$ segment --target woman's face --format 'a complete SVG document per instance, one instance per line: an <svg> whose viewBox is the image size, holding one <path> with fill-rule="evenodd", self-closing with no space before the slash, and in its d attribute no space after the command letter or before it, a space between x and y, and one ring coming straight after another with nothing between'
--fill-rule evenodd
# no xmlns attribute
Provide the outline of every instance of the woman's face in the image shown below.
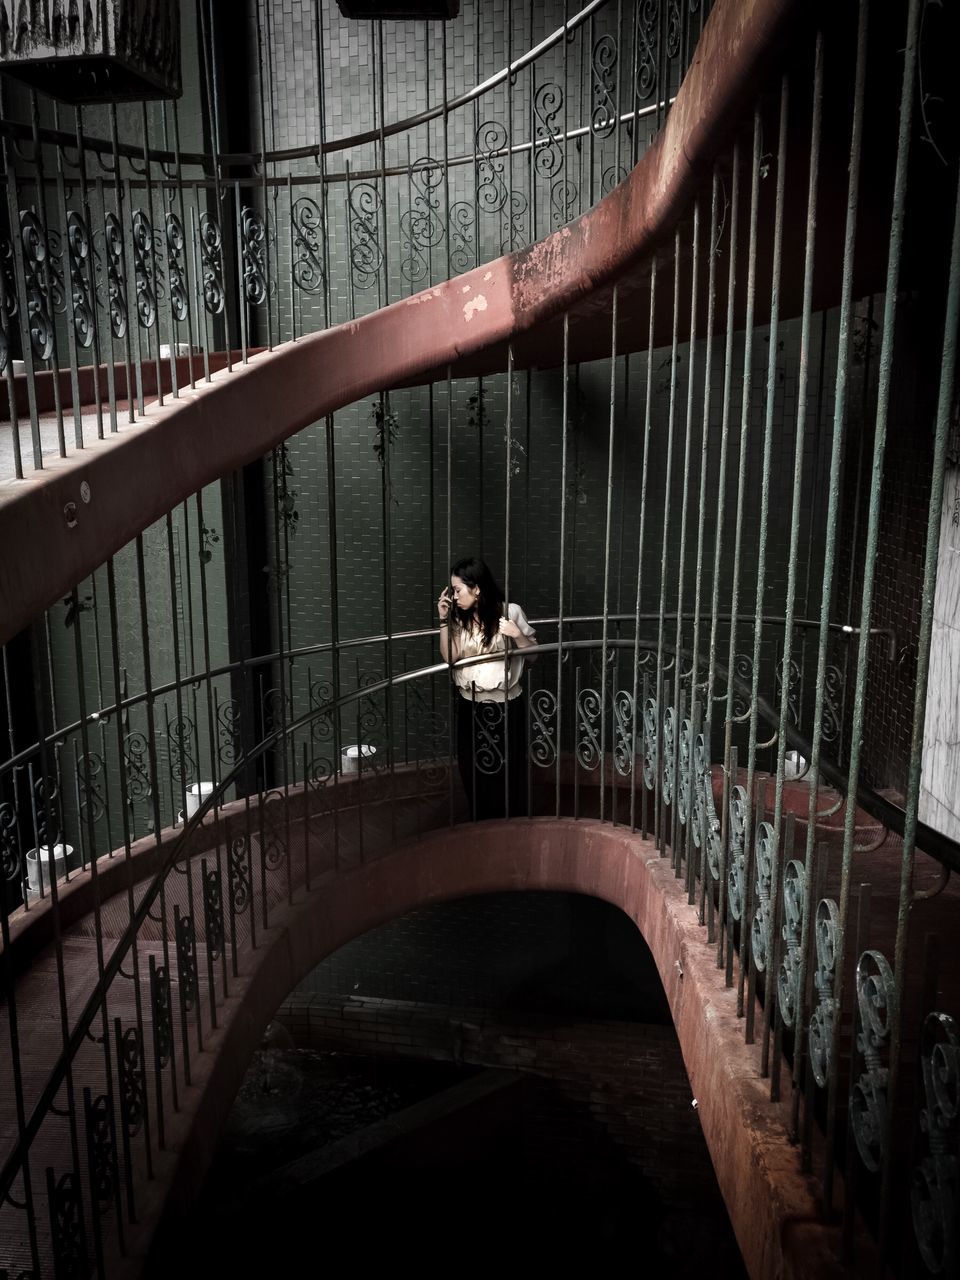
<svg viewBox="0 0 960 1280"><path fill-rule="evenodd" d="M479 596L479 588L470 586L461 579L455 575L450 578L450 583L455 604L464 612L470 612L474 607Z"/></svg>

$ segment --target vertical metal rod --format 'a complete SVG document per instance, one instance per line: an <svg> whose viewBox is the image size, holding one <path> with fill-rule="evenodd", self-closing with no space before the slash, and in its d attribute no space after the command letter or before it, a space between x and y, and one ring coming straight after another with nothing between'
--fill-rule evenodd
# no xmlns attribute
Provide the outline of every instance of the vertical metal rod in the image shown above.
<svg viewBox="0 0 960 1280"><path fill-rule="evenodd" d="M66 456L62 398L60 386L60 368L56 320L53 302L53 289L48 216L42 142L40 138L40 125L37 92L31 89L30 95L37 204L39 217L43 230L44 241L42 258L38 258L40 276L49 314L51 347L49 359L52 365L54 398L59 452L61 457ZM33 376L28 367L28 376ZM10 231L15 234L14 226Z"/></svg>
<svg viewBox="0 0 960 1280"><path fill-rule="evenodd" d="M562 405L561 435L560 536L558 576L558 640L556 688L556 737L555 784L555 817L560 818L561 771L562 767L561 734L563 704L562 691L564 624L564 596L566 543L568 431L569 427L569 313L565 311L563 319Z"/></svg>
<svg viewBox="0 0 960 1280"><path fill-rule="evenodd" d="M842 1025L844 994L845 933L850 894L850 879L857 807L854 800L859 783L875 566L879 537L879 515L893 367L894 334L903 239L907 178L913 115L921 0L910 0L905 45L896 167L890 229L879 369L876 417L864 565L863 584L848 775L848 802L845 815L837 946L837 980L835 998L835 1025ZM833 1208L838 1079L839 1036L832 1040L829 1070L824 1188L827 1208Z"/></svg>
<svg viewBox="0 0 960 1280"><path fill-rule="evenodd" d="M768 335L768 359L761 472L760 514L757 554L755 603L745 791L748 797L753 795L757 753L759 685L766 585L767 551L770 508L770 478L772 462L778 364L780 301L782 262L784 201L786 174L786 152L790 98L789 78L785 74L781 80L773 247L771 269L770 317ZM748 804L744 818L743 841L745 871L745 885L752 871L753 807ZM738 988L738 997L741 1001L746 965L744 941L752 926L744 913L742 924ZM774 819L775 841L777 829L778 814Z"/></svg>
<svg viewBox="0 0 960 1280"><path fill-rule="evenodd" d="M732 743L734 684L741 563L741 552L749 444L756 276L758 210L762 136L760 112L757 106L754 113L747 285L738 480L734 538L725 721L724 728L724 766L721 821L723 858L726 858L729 830L728 808L731 779L729 762ZM724 879L721 875L720 896L720 915L721 935L724 931L725 913ZM743 957L749 946L748 930L741 938L741 974L745 962ZM742 997L738 990L738 1012L742 1012Z"/></svg>
<svg viewBox="0 0 960 1280"><path fill-rule="evenodd" d="M513 407L513 344L508 342L507 359L507 380L505 438L505 494L504 517L504 600L503 605L504 617L508 617L508 606L510 599L511 506L513 458L513 436L512 429ZM504 641L504 692L503 715L504 755L504 817L510 817L510 745L508 727L508 705L507 696L509 689L510 643L505 636Z"/></svg>
<svg viewBox="0 0 960 1280"><path fill-rule="evenodd" d="M329 575L332 714L334 786L334 870L339 869L340 837L339 789L342 765L342 749L340 691L339 581L338 574L336 485L334 419L332 414L325 418L325 448L327 500L328 571Z"/></svg>
<svg viewBox="0 0 960 1280"><path fill-rule="evenodd" d="M680 746L684 716L681 706L684 695L683 686L683 625L684 581L690 477L697 328L697 308L699 277L700 235L700 201L694 200L691 254L691 281L686 403L684 437L683 477L680 513L680 525L677 570L677 591L675 645L676 678L674 692L674 717L676 744L674 769L677 776L680 766ZM681 871L683 851L678 821L679 809L679 776L674 779L674 839L673 858L678 877ZM690 677L694 685L696 681L696 668L691 666ZM690 813L688 808L687 824L689 828Z"/></svg>
<svg viewBox="0 0 960 1280"><path fill-rule="evenodd" d="M769 963L769 988L764 1004L763 1035L761 1050L761 1070L767 1071L772 1011L776 1001L776 973L779 960L779 943L775 925L780 897L780 831L783 809L787 725L790 717L790 672L793 659L794 632L807 403L809 378L816 222L823 96L823 34L819 29L816 35L804 262L804 278L797 394L797 411L784 636L773 824L774 834L771 872L773 916L766 926Z"/></svg>
<svg viewBox="0 0 960 1280"><path fill-rule="evenodd" d="M679 316L679 278L680 238L679 230L674 233L673 258L673 286L671 362L667 439L663 495L664 509L662 531L658 624L656 689L658 732L662 742L665 713L664 687L663 682L667 567L669 543L668 536L671 507L671 492L677 383ZM665 831L666 815L664 811L663 788L659 784L656 789L656 836L660 857L665 856Z"/></svg>
<svg viewBox="0 0 960 1280"><path fill-rule="evenodd" d="M647 685L645 676L642 702L638 706L641 601L644 582L643 566L645 545L647 493L649 466L656 301L657 256L655 252L650 263L650 295L646 370L639 527L638 535L632 691L633 721L633 751L631 775L631 794L630 817L631 833L636 831L637 737L644 743L643 727ZM643 837L646 838L646 788L641 775L643 815ZM645 749L641 744L641 755Z"/></svg>
<svg viewBox="0 0 960 1280"><path fill-rule="evenodd" d="M697 789L700 785L696 770L695 747L699 726L701 606L702 602L704 542L707 499L706 487L709 456L714 334L716 307L716 273L718 229L719 177L715 166L711 186L711 206L708 251L708 294L704 360L704 376L698 522L692 650L692 672L690 717L693 748L691 752L691 777L689 791L692 805L698 804ZM704 898L709 872L707 858L707 832L702 828L699 872L701 884L700 893L699 922L704 924ZM693 905L696 899L696 867L693 867L690 882L689 904ZM709 702L702 722L705 733L709 716ZM706 740L707 760L711 760L710 743Z"/></svg>
<svg viewBox="0 0 960 1280"><path fill-rule="evenodd" d="M609 570L612 509L614 482L615 410L618 304L618 288L615 284L612 291L611 314L609 401L609 414L604 550L601 660L599 781L600 789L600 822L605 818L606 776L606 740L607 722L606 707L610 574Z"/></svg>
<svg viewBox="0 0 960 1280"><path fill-rule="evenodd" d="M814 880L815 841L830 621L832 613L841 470L846 423L848 374L850 354L854 252L856 237L864 105L869 0L860 0L843 255L833 423L828 480L828 503L825 522L823 571L809 784L806 839L804 856L805 884L802 913L793 1073L793 1125L795 1138L799 1132L800 1087L806 1060L805 1010Z"/></svg>
<svg viewBox="0 0 960 1280"><path fill-rule="evenodd" d="M879 1247L881 1258L888 1233L893 1174L893 1130L899 1084L906 965L911 906L913 902L913 872L916 843L933 616L939 555L941 511L946 459L955 396L958 336L960 321L960 189L958 185L954 219L935 434L917 651L918 657L906 799L894 963L897 998L890 1028L889 1072L887 1081L885 1150L881 1186Z"/></svg>
<svg viewBox="0 0 960 1280"><path fill-rule="evenodd" d="M81 106L76 106L76 133L79 169L81 210L89 239L88 251L86 257L86 285L90 302L90 312L92 355L92 379L98 438L104 438L102 395L100 372L102 353L102 341L96 284L96 264L94 250L94 225L91 210L87 171L86 150L82 122L83 116ZM110 330L109 318L106 326Z"/></svg>

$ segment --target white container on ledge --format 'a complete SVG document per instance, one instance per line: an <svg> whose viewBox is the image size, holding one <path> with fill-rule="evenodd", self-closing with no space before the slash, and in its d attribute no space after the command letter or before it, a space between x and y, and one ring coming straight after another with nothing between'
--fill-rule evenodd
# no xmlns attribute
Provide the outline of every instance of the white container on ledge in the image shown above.
<svg viewBox="0 0 960 1280"><path fill-rule="evenodd" d="M341 770L343 774L355 774L359 772L361 756L364 762L365 769L367 760L376 755L376 747L371 744L352 744L343 748L341 754Z"/></svg>
<svg viewBox="0 0 960 1280"><path fill-rule="evenodd" d="M194 816L214 791L215 785L212 781L199 781L186 789L186 818L188 822Z"/></svg>
<svg viewBox="0 0 960 1280"><path fill-rule="evenodd" d="M42 865L43 892L48 892L51 881L51 862L57 882L64 878L74 851L73 847L65 844L55 844L52 849L47 845L29 850L26 855L28 888L31 892L40 894L41 861Z"/></svg>

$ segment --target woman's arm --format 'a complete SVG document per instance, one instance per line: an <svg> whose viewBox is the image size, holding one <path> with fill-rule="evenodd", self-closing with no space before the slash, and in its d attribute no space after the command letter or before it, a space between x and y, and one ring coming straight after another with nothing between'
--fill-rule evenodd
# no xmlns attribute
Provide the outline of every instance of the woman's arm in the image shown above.
<svg viewBox="0 0 960 1280"><path fill-rule="evenodd" d="M440 654L443 661L456 662L460 656L458 639L455 633L456 629L448 623L452 603L445 590L438 599L437 606L441 625L440 634Z"/></svg>
<svg viewBox="0 0 960 1280"><path fill-rule="evenodd" d="M500 633L513 639L518 649L524 649L536 647L536 632L530 625L522 609L517 604L510 604L508 611L510 616L501 618L499 626Z"/></svg>

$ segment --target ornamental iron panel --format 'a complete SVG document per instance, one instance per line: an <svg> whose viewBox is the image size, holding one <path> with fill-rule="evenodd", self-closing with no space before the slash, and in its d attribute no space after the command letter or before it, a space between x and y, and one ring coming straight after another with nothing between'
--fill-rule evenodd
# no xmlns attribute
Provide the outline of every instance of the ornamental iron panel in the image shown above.
<svg viewBox="0 0 960 1280"><path fill-rule="evenodd" d="M781 1018L785 1026L794 1027L800 998L799 983L801 964L801 941L803 905L806 879L804 864L792 858L786 865L784 876L783 897L784 922L782 928L782 936L787 948L781 960L778 979L778 995Z"/></svg>
<svg viewBox="0 0 960 1280"><path fill-rule="evenodd" d="M878 951L868 950L863 953L857 965L856 982L858 1013L857 1049L864 1059L864 1069L852 1088L850 1111L856 1145L865 1166L872 1172L878 1172L882 1164L886 1142L888 1066L884 1063L896 1001L895 984L892 971L884 956Z"/></svg>
<svg viewBox="0 0 960 1280"><path fill-rule="evenodd" d="M925 1018L921 1042L921 1066L924 1100L919 1119L925 1152L913 1171L911 1191L912 1216L917 1245L928 1270L935 1275L956 1274L958 1258L958 1223L960 1219L960 1160L957 1155L960 1112L960 1029L953 1018L941 1012L932 1012Z"/></svg>
<svg viewBox="0 0 960 1280"><path fill-rule="evenodd" d="M530 694L530 741L529 752L531 760L540 767L548 767L556 763L557 753L556 735L557 731L557 699L555 693L541 687Z"/></svg>
<svg viewBox="0 0 960 1280"><path fill-rule="evenodd" d="M755 889L757 896L757 906L753 916L751 936L752 940L752 954L756 968L761 972L765 970L771 954L771 919L772 915L771 896L773 889L773 864L776 842L775 830L770 823L762 822L758 825L755 845L756 865Z"/></svg>
<svg viewBox="0 0 960 1280"><path fill-rule="evenodd" d="M180 0L55 0L29 4L22 0L0 0L0 71L64 102L78 104L179 97L181 92L180 42Z"/></svg>
<svg viewBox="0 0 960 1280"><path fill-rule="evenodd" d="M818 996L818 1004L812 1015L809 1028L808 1049L814 1079L820 1088L826 1088L833 1041L835 1008L834 988L839 926L839 909L833 899L822 899L817 906L815 929L816 963L814 983Z"/></svg>
<svg viewBox="0 0 960 1280"><path fill-rule="evenodd" d="M308 196L301 196L293 204L291 212L295 259L293 266L293 278L296 285L301 291L310 294L320 294L325 285L324 258L324 226L322 209L318 203Z"/></svg>
<svg viewBox="0 0 960 1280"><path fill-rule="evenodd" d="M738 785L732 788L729 803L728 897L731 914L734 920L741 920L744 904L744 864L746 820L749 802L745 789Z"/></svg>

